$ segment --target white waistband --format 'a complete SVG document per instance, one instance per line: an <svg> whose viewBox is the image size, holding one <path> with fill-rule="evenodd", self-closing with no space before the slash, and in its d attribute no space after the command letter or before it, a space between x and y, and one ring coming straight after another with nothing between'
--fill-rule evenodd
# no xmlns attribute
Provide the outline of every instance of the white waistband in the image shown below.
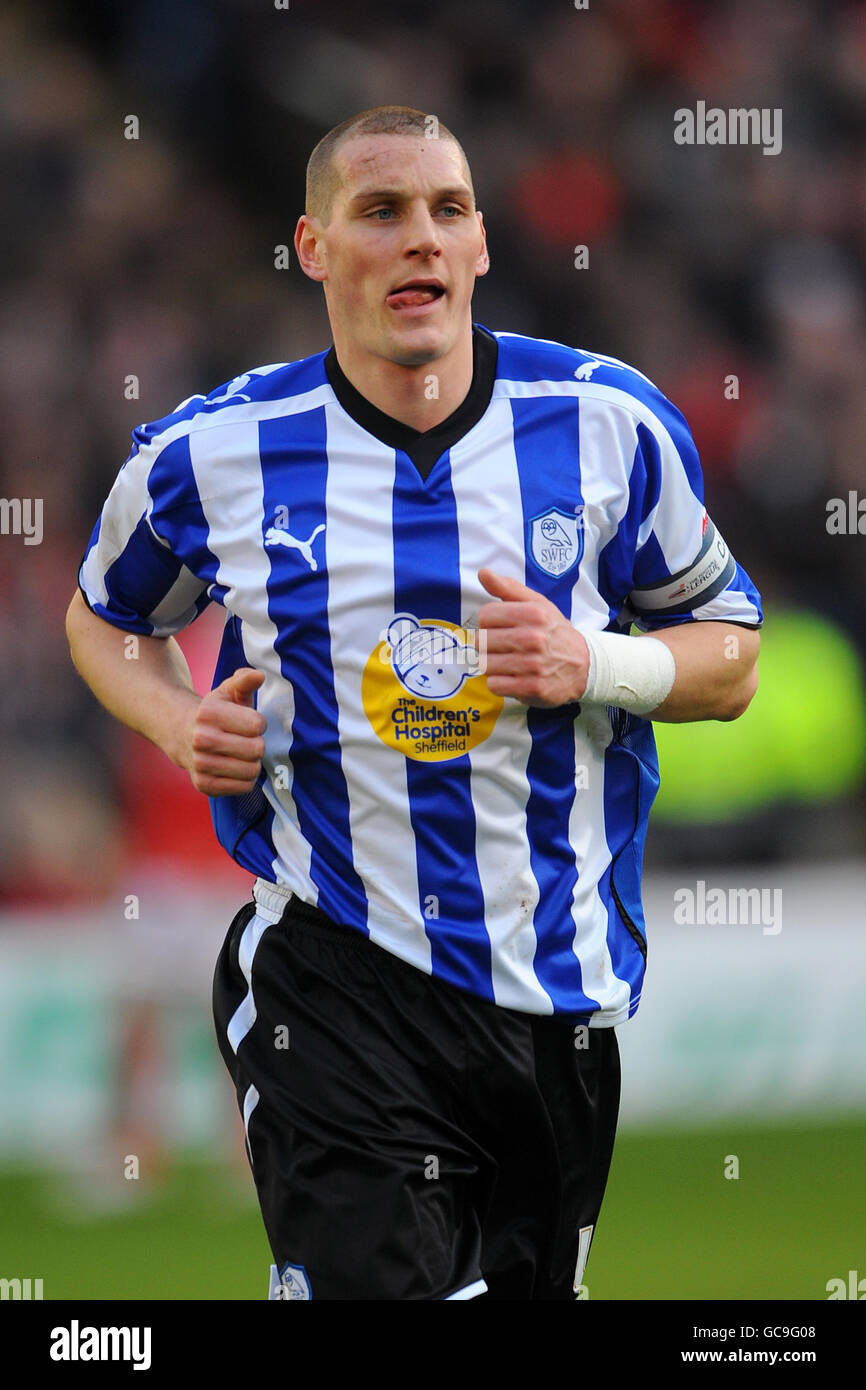
<svg viewBox="0 0 866 1390"><path fill-rule="evenodd" d="M253 888L253 895L261 915L272 918L275 923L280 920L286 905L293 895L292 888L284 884L276 884L260 878L256 878Z"/></svg>

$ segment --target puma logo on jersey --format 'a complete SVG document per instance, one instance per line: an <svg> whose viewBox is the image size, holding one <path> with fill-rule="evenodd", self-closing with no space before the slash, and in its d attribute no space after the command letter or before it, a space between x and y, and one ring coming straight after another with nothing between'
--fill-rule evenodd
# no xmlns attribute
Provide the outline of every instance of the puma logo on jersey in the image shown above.
<svg viewBox="0 0 866 1390"><path fill-rule="evenodd" d="M316 571L318 567L317 562L312 553L312 543L319 534L325 530L325 524L321 523L315 528L307 540L301 540L293 536L285 530L274 527L269 528L264 537L264 545L269 546L281 545L299 550L310 566L311 571Z"/></svg>
<svg viewBox="0 0 866 1390"><path fill-rule="evenodd" d="M599 361L592 361L581 364L582 365L575 370L574 375L577 380L585 381L590 379L594 371L602 365Z"/></svg>
<svg viewBox="0 0 866 1390"><path fill-rule="evenodd" d="M249 402L251 398L242 392L242 388L249 384L251 377L248 372L234 378L226 386L222 394L210 396L210 403L223 403L235 397L244 401Z"/></svg>
<svg viewBox="0 0 866 1390"><path fill-rule="evenodd" d="M623 365L609 360L600 360L594 359L583 363L574 372L575 378L580 381L589 381L595 371L602 366L613 367L621 369Z"/></svg>

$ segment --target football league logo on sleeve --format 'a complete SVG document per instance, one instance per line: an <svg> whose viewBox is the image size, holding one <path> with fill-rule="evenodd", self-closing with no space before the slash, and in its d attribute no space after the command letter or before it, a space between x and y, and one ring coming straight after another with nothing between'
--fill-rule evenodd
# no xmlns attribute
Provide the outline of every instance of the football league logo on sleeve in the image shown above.
<svg viewBox="0 0 866 1390"><path fill-rule="evenodd" d="M570 513L558 507L553 507L532 519L529 524L529 552L535 564L544 572L554 577L558 577L579 565L584 549L583 506Z"/></svg>
<svg viewBox="0 0 866 1390"><path fill-rule="evenodd" d="M366 664L362 680L362 698L367 717L381 742L415 761L440 761L461 756L488 738L505 701L489 691L478 654L469 632L443 620L418 619L412 614L395 614Z"/></svg>

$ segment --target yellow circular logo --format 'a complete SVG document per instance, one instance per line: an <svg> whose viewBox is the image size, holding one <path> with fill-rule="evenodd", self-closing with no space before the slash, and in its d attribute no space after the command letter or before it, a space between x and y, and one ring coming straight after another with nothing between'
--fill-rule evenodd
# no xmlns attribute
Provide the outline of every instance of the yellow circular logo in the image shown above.
<svg viewBox="0 0 866 1390"><path fill-rule="evenodd" d="M492 731L505 700L489 691L478 652L467 631L443 620L416 619L413 614L395 614L384 637L368 659L362 677L362 702L371 725L383 744L417 761L442 761L462 756L483 742Z"/></svg>

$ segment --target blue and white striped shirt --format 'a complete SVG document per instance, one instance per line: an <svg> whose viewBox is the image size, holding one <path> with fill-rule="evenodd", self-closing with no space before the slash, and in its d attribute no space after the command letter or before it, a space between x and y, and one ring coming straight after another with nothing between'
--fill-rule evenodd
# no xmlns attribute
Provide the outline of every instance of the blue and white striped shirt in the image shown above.
<svg viewBox="0 0 866 1390"><path fill-rule="evenodd" d="M483 565L519 579L548 598L577 626L602 630L710 619L760 625L760 598L706 517L698 457L683 417L644 376L619 361L553 343L475 327L476 367L470 401L412 451L411 432L361 400L339 372L333 353L256 369L133 432L134 446L105 504L80 572L82 592L96 614L128 631L165 636L181 631L213 599L225 607L226 623L214 684L244 664L266 673L256 704L268 721L260 786L246 796L212 801L216 834L229 853L266 883L280 885L424 971L505 1007L611 1027L638 1007L646 957L639 879L648 814L659 781L652 725L621 710L578 704L543 710L490 694L468 633L488 596L476 576Z"/></svg>

